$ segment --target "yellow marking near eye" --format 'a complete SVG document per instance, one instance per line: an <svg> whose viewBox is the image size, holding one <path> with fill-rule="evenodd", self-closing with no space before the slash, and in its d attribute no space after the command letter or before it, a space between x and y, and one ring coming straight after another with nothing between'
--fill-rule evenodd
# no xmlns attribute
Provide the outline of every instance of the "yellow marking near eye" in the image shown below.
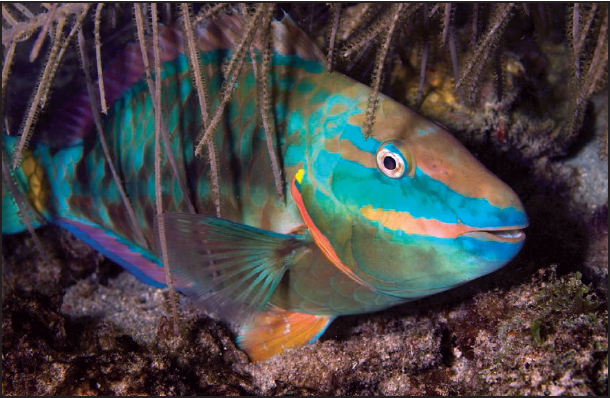
<svg viewBox="0 0 610 398"><path fill-rule="evenodd" d="M300 185L302 182L303 177L305 172L304 169L299 169L295 176L295 178Z"/></svg>

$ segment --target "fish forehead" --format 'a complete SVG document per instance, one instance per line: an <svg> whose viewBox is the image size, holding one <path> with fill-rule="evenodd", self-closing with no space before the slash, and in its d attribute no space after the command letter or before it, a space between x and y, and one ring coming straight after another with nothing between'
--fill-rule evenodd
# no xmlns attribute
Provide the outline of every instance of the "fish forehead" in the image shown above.
<svg viewBox="0 0 610 398"><path fill-rule="evenodd" d="M326 74L310 97L324 98L307 112L295 106L288 125L288 135L294 135L306 152L304 168L316 192L314 200L320 202L314 206L323 209L347 206L346 210L353 215L360 214L363 207L368 205L376 211L374 219L389 218L383 212L387 210L406 213L413 218L426 218L439 222L423 229L446 229L443 225L464 223L471 227L502 227L510 225L525 225L527 221L518 197L510 188L488 170L456 139L445 129L381 94L371 136L365 136L369 88L340 74ZM416 168L412 176L395 179L384 177L377 168L375 154L383 141L400 139L413 156ZM293 164L303 153L288 146L285 158L288 164ZM453 228L457 234L460 229ZM327 214L323 217L334 217Z"/></svg>
<svg viewBox="0 0 610 398"><path fill-rule="evenodd" d="M353 89L344 93L353 95L356 100L352 102L351 109L346 118L347 124L340 128L340 137L333 136L327 132L327 136L331 141L325 145L342 154L343 158L355 161L366 167L376 168L375 153L382 143L389 140L402 140L413 155L418 171L433 179L442 183L450 189L463 197L477 199L485 199L493 207L503 209L512 207L521 208L520 201L508 186L485 167L450 133L442 127L422 117L413 111L391 99L382 95L376 113L371 136L367 138L364 134L367 118L365 110L368 105L368 98L363 98L363 93L350 93Z"/></svg>

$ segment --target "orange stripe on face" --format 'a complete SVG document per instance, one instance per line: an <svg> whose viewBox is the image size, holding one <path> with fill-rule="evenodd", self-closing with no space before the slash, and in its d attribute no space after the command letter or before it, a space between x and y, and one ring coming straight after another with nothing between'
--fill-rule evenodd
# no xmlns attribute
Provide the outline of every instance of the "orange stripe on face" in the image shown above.
<svg viewBox="0 0 610 398"><path fill-rule="evenodd" d="M326 140L324 146L325 150L330 153L339 153L343 159L355 162L365 167L375 169L377 167L375 155L359 148L347 139L341 139L339 135Z"/></svg>
<svg viewBox="0 0 610 398"><path fill-rule="evenodd" d="M360 212L362 216L371 221L374 221L391 230L398 231L402 231L408 234L423 235L441 238L455 238L465 233L477 230L477 228L471 227L459 222L456 224L441 222L433 219L419 218L412 217L409 213L392 210L378 209L374 209L370 204L362 208Z"/></svg>
<svg viewBox="0 0 610 398"><path fill-rule="evenodd" d="M301 179L303 174L299 171L293 179L291 186L291 193L297 205L297 207L315 242L329 260L342 272L355 282L372 290L374 290L370 285L358 276L348 267L342 263L329 241L315 225L306 210L300 193L296 185L296 178Z"/></svg>

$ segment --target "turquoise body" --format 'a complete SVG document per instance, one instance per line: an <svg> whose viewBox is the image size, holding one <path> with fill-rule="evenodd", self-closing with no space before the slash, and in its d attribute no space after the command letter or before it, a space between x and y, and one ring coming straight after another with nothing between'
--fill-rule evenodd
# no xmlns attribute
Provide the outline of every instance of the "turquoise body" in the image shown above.
<svg viewBox="0 0 610 398"><path fill-rule="evenodd" d="M178 289L200 298L217 293L234 307L248 303L249 313L271 307L302 313L328 317L372 311L446 290L501 268L519 252L525 236L519 230L527 225L526 214L516 194L483 166L447 131L381 94L371 136L366 136L366 113L371 89L338 73L327 73L322 61L276 50L271 60L272 112L277 133L273 145L280 156L285 202L278 198L260 114L252 62L247 58L213 143L219 166L221 222L205 218L200 222L168 218L173 233L165 236ZM49 190L39 211L45 219L65 227L148 284L165 286L165 278L155 245L154 122L152 101L143 78L122 92L103 121L103 130L111 151L113 161L146 239L140 242L132 226L94 129L58 149L40 141L32 147L33 158L45 171ZM171 151L189 190L182 192L165 155L162 161L162 207L166 213L188 213L187 197L193 202L197 214L217 216L208 158L194 156L197 135L202 126L201 115L185 55L180 52L162 65L162 107L171 142ZM232 51L224 48L201 52L201 61L215 110L223 80L219 68ZM3 219L3 233L24 229L17 219ZM14 174L23 193L31 189L23 169ZM230 283L244 283L244 294L239 296ZM207 260L227 263L204 270ZM13 138L3 136L5 148L13 146ZM218 246L209 245L206 236L217 239ZM11 205L3 194L3 211ZM238 315L220 315L231 322ZM228 275L218 283L212 280L220 275ZM216 303L211 310L228 308ZM237 260L225 260L231 252Z"/></svg>

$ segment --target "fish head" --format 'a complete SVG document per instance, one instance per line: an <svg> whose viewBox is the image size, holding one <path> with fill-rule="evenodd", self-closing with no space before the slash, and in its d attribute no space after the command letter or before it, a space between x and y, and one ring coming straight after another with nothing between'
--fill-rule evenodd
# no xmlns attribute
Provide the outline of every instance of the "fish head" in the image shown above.
<svg viewBox="0 0 610 398"><path fill-rule="evenodd" d="M417 298L449 289L499 269L515 257L523 245L525 237L523 230L528 224L525 209L514 191L480 163L464 146L445 129L386 97L381 95L371 134L365 134L367 97L353 107L345 106L339 119L329 109L317 118L332 117L334 133L325 132L310 152L302 170L294 182L301 209L316 240L337 265L357 280L386 294L403 298Z"/></svg>

